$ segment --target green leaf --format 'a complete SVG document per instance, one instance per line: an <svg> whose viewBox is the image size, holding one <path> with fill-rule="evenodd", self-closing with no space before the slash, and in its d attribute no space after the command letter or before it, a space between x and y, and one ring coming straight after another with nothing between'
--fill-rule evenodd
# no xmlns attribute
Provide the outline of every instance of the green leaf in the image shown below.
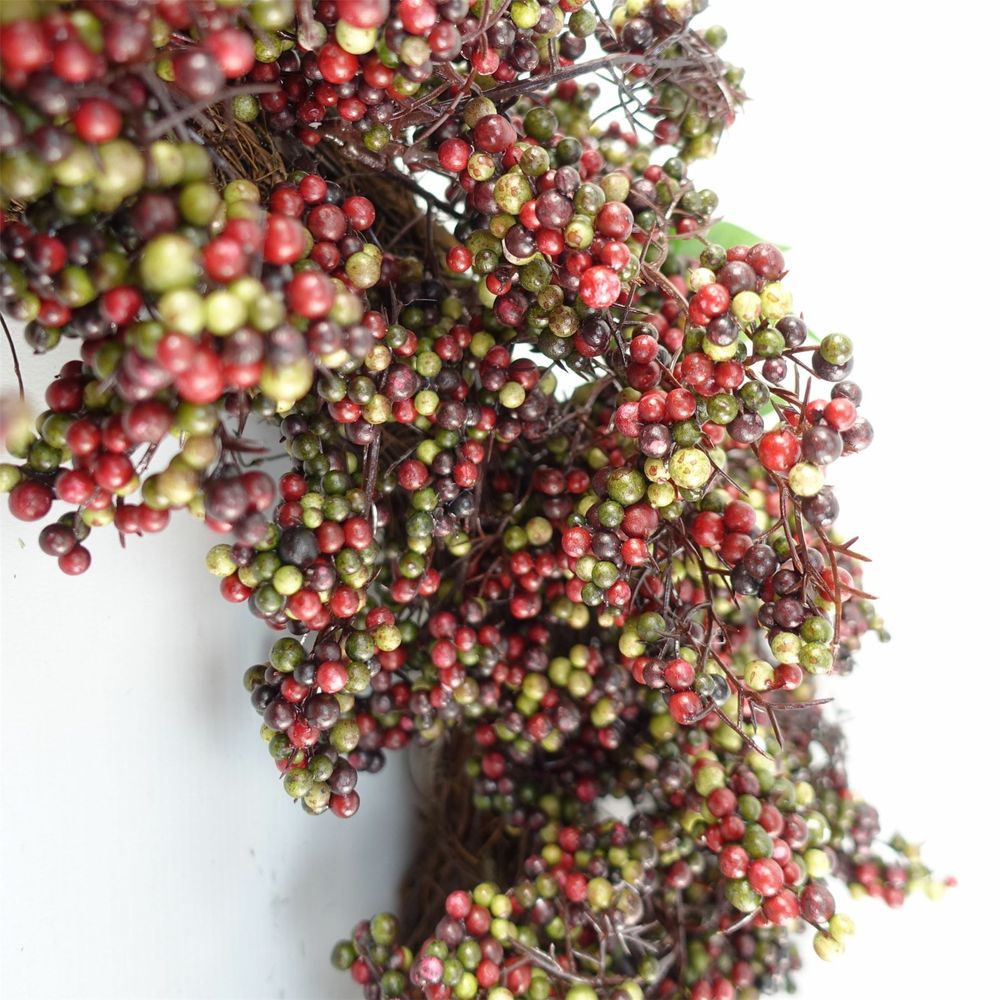
<svg viewBox="0 0 1000 1000"><path fill-rule="evenodd" d="M720 221L711 227L705 236L709 243L716 243L728 248L739 245L751 246L757 243L766 242L762 238L728 221ZM682 258L698 258L704 248L700 240L671 241L671 252ZM777 243L778 248L783 251L787 251L789 247Z"/></svg>
<svg viewBox="0 0 1000 1000"><path fill-rule="evenodd" d="M762 238L732 223L725 221L720 221L710 228L708 235L709 242L718 243L727 248L739 245L751 246L757 243L766 242Z"/></svg>

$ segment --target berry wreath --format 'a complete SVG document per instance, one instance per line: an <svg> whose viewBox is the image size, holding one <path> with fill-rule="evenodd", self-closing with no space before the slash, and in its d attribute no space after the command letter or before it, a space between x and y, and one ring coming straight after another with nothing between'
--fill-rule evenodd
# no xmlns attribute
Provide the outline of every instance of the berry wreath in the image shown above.
<svg viewBox="0 0 1000 1000"><path fill-rule="evenodd" d="M803 928L821 958L837 956L854 929L829 888L833 881L897 907L911 891L942 892L909 841L879 842L879 815L847 784L843 734L816 690L819 676L850 673L863 634L885 632L861 577L865 558L842 530L827 468L872 443L847 335L814 336L793 304L782 249L719 220L716 193L696 186L692 164L712 153L743 102L742 71L720 58L724 29L697 25L698 0L502 0L157 0L10 0L0 15L1 306L36 354L72 344L36 420L16 398L3 399L1 486L14 519L42 523L38 546L73 577L90 568L89 533L110 526L123 538L160 532L185 510L221 536L206 558L224 600L243 605L278 634L266 661L248 667L243 680L285 792L309 814L351 818L359 809L358 773L380 771L389 751L421 746L428 760L424 843L399 909L361 922L331 955L367 998L625 1000L681 997L716 1000L790 988Z"/></svg>

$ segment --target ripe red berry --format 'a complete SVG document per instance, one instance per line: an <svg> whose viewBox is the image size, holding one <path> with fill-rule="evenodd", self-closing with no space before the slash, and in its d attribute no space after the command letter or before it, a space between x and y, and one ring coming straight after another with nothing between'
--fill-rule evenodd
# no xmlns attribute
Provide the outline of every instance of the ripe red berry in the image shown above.
<svg viewBox="0 0 1000 1000"><path fill-rule="evenodd" d="M253 40L248 33L238 28L226 26L207 33L203 39L203 44L219 66L224 76L229 79L240 77L250 72L256 61Z"/></svg>
<svg viewBox="0 0 1000 1000"><path fill-rule="evenodd" d="M609 267L602 265L597 265L589 268L581 275L579 290L580 297L587 306L594 309L608 308L616 302L621 292L621 282L617 274Z"/></svg>
<svg viewBox="0 0 1000 1000"><path fill-rule="evenodd" d="M399 17L406 32L411 35L426 35L433 27L437 20L437 12L435 6L426 0L400 0L397 11Z"/></svg>
<svg viewBox="0 0 1000 1000"><path fill-rule="evenodd" d="M747 874L747 878L752 889L760 895L766 898L774 896L784 885L784 876L780 865L772 858L758 858L750 863Z"/></svg>
<svg viewBox="0 0 1000 1000"><path fill-rule="evenodd" d="M722 284L710 283L701 288L696 294L693 301L707 317L712 318L722 315L728 310L730 302L730 293Z"/></svg>
<svg viewBox="0 0 1000 1000"><path fill-rule="evenodd" d="M19 70L27 74L46 66L50 58L50 49L42 25L39 21L18 18L0 26L0 59L7 70Z"/></svg>
<svg viewBox="0 0 1000 1000"><path fill-rule="evenodd" d="M123 122L121 113L115 105L109 101L101 98L87 98L80 103L72 118L74 127L79 137L85 142L95 144L109 142L119 136Z"/></svg>
<svg viewBox="0 0 1000 1000"><path fill-rule="evenodd" d="M46 515L51 507L52 501L52 492L41 483L31 479L26 479L14 486L8 497L8 506L14 517L24 521L37 521Z"/></svg>
<svg viewBox="0 0 1000 1000"><path fill-rule="evenodd" d="M565 553L573 558L578 558L586 553L590 546L590 533L583 527L573 527L564 532L562 538L562 548Z"/></svg>
<svg viewBox="0 0 1000 1000"><path fill-rule="evenodd" d="M287 304L292 311L309 319L319 319L328 315L334 304L334 289L329 279L322 273L307 270L296 273L288 283L285 290Z"/></svg>
<svg viewBox="0 0 1000 1000"><path fill-rule="evenodd" d="M682 725L690 725L702 714L703 708L700 697L692 691L679 691L671 696L668 703L670 713L676 722Z"/></svg>
<svg viewBox="0 0 1000 1000"><path fill-rule="evenodd" d="M450 270L456 273L464 273L471 267L473 260L471 252L463 245L457 245L450 248L447 254L447 264Z"/></svg>
<svg viewBox="0 0 1000 1000"><path fill-rule="evenodd" d="M746 876L750 863L749 853L741 846L736 844L730 844L722 848L719 857L719 871L728 878L739 879Z"/></svg>
<svg viewBox="0 0 1000 1000"><path fill-rule="evenodd" d="M129 285L122 285L107 290L101 297L101 310L111 323L121 326L127 325L137 316L143 304L141 293L135 288Z"/></svg>
<svg viewBox="0 0 1000 1000"><path fill-rule="evenodd" d="M689 419L695 412L697 404L696 396L688 390L681 388L674 388L667 393L667 411L672 421L683 421Z"/></svg>
<svg viewBox="0 0 1000 1000"><path fill-rule="evenodd" d="M787 889L783 889L765 901L763 906L764 914L771 923L780 924L788 924L798 919L800 912L799 902L794 893Z"/></svg>
<svg viewBox="0 0 1000 1000"><path fill-rule="evenodd" d="M458 137L445 140L438 149L438 160L442 167L454 173L459 173L465 169L472 151L468 143Z"/></svg>
<svg viewBox="0 0 1000 1000"><path fill-rule="evenodd" d="M268 219L264 247L264 256L269 263L278 265L293 263L302 257L305 251L306 239L302 225L296 220L280 214L272 213Z"/></svg>
<svg viewBox="0 0 1000 1000"><path fill-rule="evenodd" d="M664 678L667 684L674 690L688 689L693 683L695 674L693 666L686 660L679 657L668 662L664 670Z"/></svg>
<svg viewBox="0 0 1000 1000"><path fill-rule="evenodd" d="M472 133L475 147L479 150L491 153L498 153L503 151L513 144L516 139L516 132L512 124L502 115L490 114L482 117L476 124Z"/></svg>
<svg viewBox="0 0 1000 1000"><path fill-rule="evenodd" d="M772 281L781 277L785 269L783 256L780 250L772 244L766 243L759 243L750 248L746 253L745 260L761 277Z"/></svg>
<svg viewBox="0 0 1000 1000"><path fill-rule="evenodd" d="M830 401L823 409L823 415L827 422L835 429L839 431L844 431L853 427L857 419L857 411L853 401L843 397L837 397Z"/></svg>
<svg viewBox="0 0 1000 1000"><path fill-rule="evenodd" d="M369 28L376 27L384 23L388 16L389 10L389 0L337 0L336 9L337 15L350 24L360 28Z"/></svg>
<svg viewBox="0 0 1000 1000"><path fill-rule="evenodd" d="M728 530L734 532L750 533L756 525L756 514L753 507L744 501L734 500L726 508L723 514L723 519Z"/></svg>
<svg viewBox="0 0 1000 1000"><path fill-rule="evenodd" d="M445 910L450 917L455 920L463 920L470 912L472 905L472 901L468 892L457 890L450 893L445 900Z"/></svg>
<svg viewBox="0 0 1000 1000"><path fill-rule="evenodd" d="M353 79L359 69L359 63L356 56L347 52L334 42L328 42L320 50L318 54L318 66L323 79L334 84L343 84Z"/></svg>
<svg viewBox="0 0 1000 1000"><path fill-rule="evenodd" d="M77 544L74 548L58 557L58 566L63 573L73 576L82 574L88 569L91 563L91 555L88 549Z"/></svg>
<svg viewBox="0 0 1000 1000"><path fill-rule="evenodd" d="M53 72L62 80L68 83L83 83L97 76L101 68L101 60L86 44L77 38L68 38L57 43L53 49L51 65Z"/></svg>
<svg viewBox="0 0 1000 1000"><path fill-rule="evenodd" d="M788 430L773 430L763 435L758 445L758 452L761 463L765 468L773 472L786 472L797 462L800 452L800 443L798 438Z"/></svg>
<svg viewBox="0 0 1000 1000"><path fill-rule="evenodd" d="M692 537L696 543L706 548L719 548L725 536L725 526L722 516L716 513L708 511L701 511L692 519L691 530Z"/></svg>
<svg viewBox="0 0 1000 1000"><path fill-rule="evenodd" d="M352 196L343 203L343 211L353 228L360 231L370 228L374 223L376 215L374 206L368 198L361 196Z"/></svg>
<svg viewBox="0 0 1000 1000"><path fill-rule="evenodd" d="M631 209L622 202L607 202L600 210L595 221L595 227L600 234L617 239L625 239L631 235L633 224L633 217Z"/></svg>
<svg viewBox="0 0 1000 1000"><path fill-rule="evenodd" d="M111 492L115 492L125 486L131 479L135 473L131 462L124 454L106 453L101 456L94 465L93 473L95 482L101 487Z"/></svg>
<svg viewBox="0 0 1000 1000"><path fill-rule="evenodd" d="M94 493L95 485L93 478L85 471L81 469L68 469L59 474L55 482L55 493L60 500L76 506L85 504Z"/></svg>

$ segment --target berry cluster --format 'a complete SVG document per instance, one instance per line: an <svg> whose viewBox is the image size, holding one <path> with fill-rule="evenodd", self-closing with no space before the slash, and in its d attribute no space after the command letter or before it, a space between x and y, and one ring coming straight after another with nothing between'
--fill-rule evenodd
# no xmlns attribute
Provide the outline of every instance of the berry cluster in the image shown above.
<svg viewBox="0 0 1000 1000"><path fill-rule="evenodd" d="M90 530L112 524L122 538L165 530L174 511L187 510L223 537L206 556L223 594L280 634L243 679L286 793L309 813L350 817L359 809L358 772L378 772L392 749L430 747L446 762L478 834L429 874L438 900L404 923L381 913L333 952L369 997L441 1000L712 998L791 987L795 930L810 924L820 956L836 955L853 928L827 887L834 878L895 907L912 890L940 891L912 846L899 838L877 847L878 815L847 786L841 732L824 718L816 676L848 673L865 632L885 633L861 578L864 559L841 533L826 467L872 443L846 335L813 336L792 302L783 255L774 244L715 228L716 193L696 187L688 165L711 152L741 99L741 73L716 56L725 31L693 28L690 0L565 1L291 0L82 0L1 13L0 304L37 354L70 339L80 346L45 391L46 408L33 423L5 404L0 484L15 519L45 522L38 543L71 576L88 569ZM626 124L595 121L596 73L614 76ZM626 819L608 821L604 806L616 799ZM278 455L254 437L268 427Z"/></svg>

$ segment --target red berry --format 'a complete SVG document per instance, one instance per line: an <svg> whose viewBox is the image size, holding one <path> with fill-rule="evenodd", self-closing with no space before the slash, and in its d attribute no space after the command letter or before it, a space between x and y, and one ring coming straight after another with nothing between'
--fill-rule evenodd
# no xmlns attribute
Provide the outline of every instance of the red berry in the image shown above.
<svg viewBox="0 0 1000 1000"><path fill-rule="evenodd" d="M484 907L477 905L473 905L468 915L465 919L466 928L471 935L479 937L488 932L491 924L491 917L489 911Z"/></svg>
<svg viewBox="0 0 1000 1000"><path fill-rule="evenodd" d="M222 235L210 241L205 247L203 253L203 261L206 272L211 279L218 282L227 282L245 274L248 267L248 257L238 241L230 236Z"/></svg>
<svg viewBox="0 0 1000 1000"><path fill-rule="evenodd" d="M750 863L749 855L741 845L731 844L723 848L719 856L719 870L726 877L732 879L739 879L745 877Z"/></svg>
<svg viewBox="0 0 1000 1000"><path fill-rule="evenodd" d="M116 139L122 129L122 116L117 107L109 101L99 98L90 98L82 101L73 115L73 125L79 137L85 142L93 144L103 143Z"/></svg>
<svg viewBox="0 0 1000 1000"><path fill-rule="evenodd" d="M74 576L84 573L89 567L91 563L91 556L89 550L77 544L74 548L58 557L58 564L61 571L68 575Z"/></svg>
<svg viewBox="0 0 1000 1000"><path fill-rule="evenodd" d="M319 319L328 315L334 304L334 289L328 277L320 272L307 270L298 273L287 283L285 291L287 303L290 309L299 315L311 319Z"/></svg>
<svg viewBox="0 0 1000 1000"><path fill-rule="evenodd" d="M377 27L386 21L389 11L389 0L337 0L336 11L340 18L354 26L362 28L368 28Z"/></svg>
<svg viewBox="0 0 1000 1000"><path fill-rule="evenodd" d="M839 431L844 431L853 427L857 419L857 411L854 403L843 397L837 397L830 401L823 409L823 415L827 422L835 429Z"/></svg>
<svg viewBox="0 0 1000 1000"><path fill-rule="evenodd" d="M359 63L356 56L347 52L334 42L328 42L320 50L317 57L319 70L324 80L334 84L344 84L353 79L359 69Z"/></svg>
<svg viewBox="0 0 1000 1000"><path fill-rule="evenodd" d="M299 192L305 203L313 205L322 202L328 193L329 188L327 182L317 174L306 174L299 182L298 186Z"/></svg>
<svg viewBox="0 0 1000 1000"><path fill-rule="evenodd" d="M39 234L32 238L28 248L29 259L32 266L37 270L43 273L53 275L62 270L67 261L67 252L64 243L56 237Z"/></svg>
<svg viewBox="0 0 1000 1000"><path fill-rule="evenodd" d="M653 535L659 524L659 517L655 509L647 503L637 503L626 508L621 528L631 538L647 539Z"/></svg>
<svg viewBox="0 0 1000 1000"><path fill-rule="evenodd" d="M690 688L694 681L695 673L693 666L688 661L681 658L677 658L668 662L664 670L664 679L669 686L676 691Z"/></svg>
<svg viewBox="0 0 1000 1000"><path fill-rule="evenodd" d="M204 345L196 348L191 358L190 365L176 376L175 383L179 395L186 401L202 405L214 402L221 396L225 388L222 362L210 345Z"/></svg>
<svg viewBox="0 0 1000 1000"><path fill-rule="evenodd" d="M798 919L800 911L799 903L793 892L787 889L782 889L776 894L765 900L763 906L764 914L770 922L777 924L788 924Z"/></svg>
<svg viewBox="0 0 1000 1000"><path fill-rule="evenodd" d="M279 265L293 263L303 256L306 246L305 232L301 224L296 220L280 214L273 213L269 216L264 244L264 256L268 263Z"/></svg>
<svg viewBox="0 0 1000 1000"><path fill-rule="evenodd" d="M451 138L445 140L438 149L438 160L442 167L454 173L459 173L465 169L472 151L468 143L460 138Z"/></svg>
<svg viewBox="0 0 1000 1000"><path fill-rule="evenodd" d="M344 795L333 795L330 800L330 808L332 812L340 818L349 818L356 814L360 805L360 797L356 791L352 791ZM359 959L355 965L362 961Z"/></svg>
<svg viewBox="0 0 1000 1000"><path fill-rule="evenodd" d="M367 519L357 516L346 520L343 525L345 540L348 545L356 549L363 549L370 545L373 539L371 527Z"/></svg>
<svg viewBox="0 0 1000 1000"><path fill-rule="evenodd" d="M633 224L633 217L631 209L622 202L607 202L600 210L595 221L595 228L602 235L618 239L624 239L631 235Z"/></svg>
<svg viewBox="0 0 1000 1000"><path fill-rule="evenodd" d="M495 74L500 65L500 57L498 52L492 48L486 48L482 49L477 49L473 54L470 61L477 74L487 76L491 76Z"/></svg>
<svg viewBox="0 0 1000 1000"><path fill-rule="evenodd" d="M83 401L83 386L81 380L75 377L57 378L47 388L45 394L46 403L51 410L58 413L68 413L80 408Z"/></svg>
<svg viewBox="0 0 1000 1000"><path fill-rule="evenodd" d="M25 521L36 521L44 517L52 506L52 492L42 484L32 479L27 479L18 483L11 491L8 498L9 509L15 518Z"/></svg>
<svg viewBox="0 0 1000 1000"><path fill-rule="evenodd" d="M69 38L60 42L54 47L51 66L53 71L59 78L68 83L82 83L94 78L100 72L101 60L89 47L77 38Z"/></svg>
<svg viewBox="0 0 1000 1000"><path fill-rule="evenodd" d="M226 26L206 34L203 39L203 44L213 57L227 79L233 79L249 73L256 61L253 39L240 28Z"/></svg>
<svg viewBox="0 0 1000 1000"><path fill-rule="evenodd" d="M708 511L701 511L693 518L691 526L692 537L697 544L706 548L719 548L725 536L725 527L723 519L719 514Z"/></svg>
<svg viewBox="0 0 1000 1000"><path fill-rule="evenodd" d="M723 285L716 283L709 283L701 288L696 294L693 301L709 319L722 315L728 310L730 302L730 295L728 291Z"/></svg>
<svg viewBox="0 0 1000 1000"><path fill-rule="evenodd" d="M672 695L669 700L668 705L671 716L681 725L690 725L700 716L703 710L700 697L692 691L681 691Z"/></svg>
<svg viewBox="0 0 1000 1000"><path fill-rule="evenodd" d="M763 435L758 445L758 454L762 465L771 472L786 472L797 462L800 452L800 446L799 439L788 430L773 430Z"/></svg>
<svg viewBox="0 0 1000 1000"><path fill-rule="evenodd" d="M621 283L617 274L610 268L603 265L597 265L589 268L581 275L579 290L580 297L587 306L594 309L608 308L616 302L621 292Z"/></svg>
<svg viewBox="0 0 1000 1000"><path fill-rule="evenodd" d="M36 21L21 19L11 21L0 28L0 59L7 70L18 70L26 73L30 73L45 66L48 62L51 54L42 24Z"/></svg>
<svg viewBox="0 0 1000 1000"><path fill-rule="evenodd" d="M768 280L775 280L781 277L785 269L783 256L780 250L772 244L766 243L758 243L747 251L745 259L758 275Z"/></svg>
<svg viewBox="0 0 1000 1000"><path fill-rule="evenodd" d="M471 252L463 245L455 245L448 250L446 261L449 269L455 273L463 273L471 267L473 260Z"/></svg>
<svg viewBox="0 0 1000 1000"><path fill-rule="evenodd" d="M737 500L730 503L726 508L723 514L723 519L728 530L734 532L749 533L756 526L756 513L750 504Z"/></svg>
<svg viewBox="0 0 1000 1000"><path fill-rule="evenodd" d="M564 531L562 538L562 550L573 559L584 555L589 550L591 541L590 534L584 527L575 527Z"/></svg>
<svg viewBox="0 0 1000 1000"><path fill-rule="evenodd" d="M343 211L351 225L354 229L360 231L370 228L374 222L376 214L374 206L368 198L361 196L353 196L345 200L343 207Z"/></svg>
<svg viewBox="0 0 1000 1000"><path fill-rule="evenodd" d="M667 410L672 421L683 421L689 419L695 412L697 404L696 396L688 390L681 388L676 388L667 393Z"/></svg>
<svg viewBox="0 0 1000 1000"><path fill-rule="evenodd" d="M512 124L503 115L489 114L479 119L473 130L472 136L476 149L490 153L501 153L516 141L516 132Z"/></svg>
<svg viewBox="0 0 1000 1000"><path fill-rule="evenodd" d="M632 361L642 364L647 364L655 360L659 345L655 337L645 334L640 334L633 339L629 346L630 357Z"/></svg>
<svg viewBox="0 0 1000 1000"><path fill-rule="evenodd" d="M79 457L91 454L101 445L101 431L87 419L80 419L71 424L66 434L67 444L73 454Z"/></svg>
<svg viewBox="0 0 1000 1000"><path fill-rule="evenodd" d="M220 584L220 590L224 599L233 603L240 603L246 601L252 593L252 588L248 587L242 583L236 573L223 579Z"/></svg>
<svg viewBox="0 0 1000 1000"><path fill-rule="evenodd" d="M733 813L737 805L737 799L735 793L727 787L715 788L709 795L706 801L710 812L718 818L722 818Z"/></svg>
<svg viewBox="0 0 1000 1000"><path fill-rule="evenodd" d="M471 897L468 892L457 890L450 893L445 900L445 909L449 917L455 920L463 920L470 912L472 905Z"/></svg>
<svg viewBox="0 0 1000 1000"><path fill-rule="evenodd" d="M178 375L190 368L198 352L197 343L192 338L180 333L167 332L156 345L156 358L160 365L173 375Z"/></svg>
<svg viewBox="0 0 1000 1000"><path fill-rule="evenodd" d="M318 742L321 733L317 728L310 725L305 719L297 718L286 731L290 742L296 748L305 748L313 746Z"/></svg>
<svg viewBox="0 0 1000 1000"><path fill-rule="evenodd" d="M127 285L113 287L102 294L101 301L101 310L109 321L119 326L128 325L137 315L143 304L141 293L134 287Z"/></svg>
<svg viewBox="0 0 1000 1000"><path fill-rule="evenodd" d="M317 667L315 679L317 687L324 693L335 694L342 690L348 682L348 673L344 664L338 661L325 661Z"/></svg>
<svg viewBox="0 0 1000 1000"><path fill-rule="evenodd" d="M93 495L95 488L94 480L87 472L81 469L69 469L60 473L55 480L55 492L57 497L64 502L77 506L85 504Z"/></svg>
<svg viewBox="0 0 1000 1000"><path fill-rule="evenodd" d="M411 35L426 35L437 22L437 11L434 5L426 0L401 0L396 11L406 32Z"/></svg>
<svg viewBox="0 0 1000 1000"><path fill-rule="evenodd" d="M282 215L297 218L302 215L305 205L304 200L296 187L286 183L279 186L273 190L269 199L269 206L272 212L276 212Z"/></svg>
<svg viewBox="0 0 1000 1000"><path fill-rule="evenodd" d="M165 529L169 522L170 518L170 511L153 509L143 504L138 507L138 515L140 528L143 532L152 533L156 533Z"/></svg>
<svg viewBox="0 0 1000 1000"><path fill-rule="evenodd" d="M135 473L131 462L125 455L118 453L104 453L97 461L94 466L93 473L95 482L104 489L114 492L122 488L131 480Z"/></svg>
<svg viewBox="0 0 1000 1000"><path fill-rule="evenodd" d="M750 863L747 876L751 888L760 895L766 898L771 897L778 893L784 886L784 876L780 865L771 858L759 858Z"/></svg>
<svg viewBox="0 0 1000 1000"><path fill-rule="evenodd" d="M168 433L173 422L173 413L167 404L156 400L146 400L129 407L122 416L122 428L132 442L157 443Z"/></svg>

